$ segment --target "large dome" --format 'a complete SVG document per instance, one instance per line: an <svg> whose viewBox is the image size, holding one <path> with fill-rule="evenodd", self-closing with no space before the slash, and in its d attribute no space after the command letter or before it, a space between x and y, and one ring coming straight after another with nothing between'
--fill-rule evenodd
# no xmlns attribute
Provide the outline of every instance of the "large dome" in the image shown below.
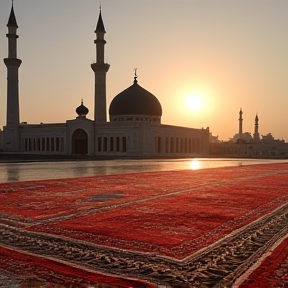
<svg viewBox="0 0 288 288"><path fill-rule="evenodd" d="M128 119L123 118L122 116L147 116L146 120L158 121L156 119L160 120L162 113L162 108L160 103L156 97L151 93L139 85L138 84L135 76L134 84L116 96L112 101L110 105L109 112L111 122L112 121L117 121L117 117L121 116L122 121L128 120L132 120L131 117ZM136 120L140 120L138 117Z"/></svg>

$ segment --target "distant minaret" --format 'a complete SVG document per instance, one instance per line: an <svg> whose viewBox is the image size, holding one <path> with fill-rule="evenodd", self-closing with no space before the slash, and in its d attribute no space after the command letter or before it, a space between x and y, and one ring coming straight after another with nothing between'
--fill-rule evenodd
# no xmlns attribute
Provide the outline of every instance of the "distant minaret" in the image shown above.
<svg viewBox="0 0 288 288"><path fill-rule="evenodd" d="M243 116L242 108L240 108L239 115L239 135L242 135L243 131L242 126L243 128L242 124L243 126L243 121L242 114Z"/></svg>
<svg viewBox="0 0 288 288"><path fill-rule="evenodd" d="M7 69L7 116L6 127L4 127L4 151L10 151L15 152L19 151L19 143L18 126L20 121L19 118L19 93L18 74L18 70L22 62L21 60L17 58L17 37L18 39L17 30L18 26L17 24L12 1L12 6L10 15L7 26L8 28L8 34L6 34L8 41L8 58L3 59Z"/></svg>
<svg viewBox="0 0 288 288"><path fill-rule="evenodd" d="M255 139L253 139L255 143L259 143L260 141L260 137L258 129L259 129L259 119L257 114L256 113L255 122L254 134L253 137Z"/></svg>
<svg viewBox="0 0 288 288"><path fill-rule="evenodd" d="M106 42L104 39L104 34L106 33L103 22L101 12L101 6L98 21L95 32L96 34L96 39L94 42L96 45L96 63L91 64L91 67L95 74L95 87L94 118L95 122L107 122L106 111L106 74L109 69L110 65L104 62L104 49Z"/></svg>

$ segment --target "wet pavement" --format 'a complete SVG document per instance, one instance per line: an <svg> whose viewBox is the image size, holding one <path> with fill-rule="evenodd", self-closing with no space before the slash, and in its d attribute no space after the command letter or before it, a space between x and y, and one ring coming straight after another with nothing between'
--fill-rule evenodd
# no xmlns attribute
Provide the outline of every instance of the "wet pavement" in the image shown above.
<svg viewBox="0 0 288 288"><path fill-rule="evenodd" d="M34 180L53 179L65 178L84 177L96 175L102 175L151 171L166 171L192 169L192 170L231 166L276 163L287 162L287 160L278 160L232 159L225 159L221 158L213 159L194 159L179 159L167 160L163 159L159 160L110 160L88 161L77 161L55 162L39 162L5 163L0 163L0 183Z"/></svg>

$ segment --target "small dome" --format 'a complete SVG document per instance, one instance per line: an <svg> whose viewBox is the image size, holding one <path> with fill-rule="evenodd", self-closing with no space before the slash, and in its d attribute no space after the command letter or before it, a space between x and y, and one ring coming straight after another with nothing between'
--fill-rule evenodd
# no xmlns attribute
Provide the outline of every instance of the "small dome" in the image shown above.
<svg viewBox="0 0 288 288"><path fill-rule="evenodd" d="M110 118L114 116L127 115L133 115L152 116L160 118L162 115L162 108L160 103L156 97L151 93L137 84L137 77L134 78L134 84L116 96L112 101L109 108L109 112Z"/></svg>
<svg viewBox="0 0 288 288"><path fill-rule="evenodd" d="M78 118L86 118L86 116L89 112L89 109L83 105L83 100L81 100L81 104L80 106L76 108L76 112L78 115L77 119Z"/></svg>

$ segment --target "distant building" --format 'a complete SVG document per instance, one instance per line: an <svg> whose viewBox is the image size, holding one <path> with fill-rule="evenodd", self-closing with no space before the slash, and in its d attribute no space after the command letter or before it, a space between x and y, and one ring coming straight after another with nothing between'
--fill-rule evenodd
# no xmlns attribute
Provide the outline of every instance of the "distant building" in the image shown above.
<svg viewBox="0 0 288 288"><path fill-rule="evenodd" d="M288 144L283 140L275 140L271 133L269 133L265 136L262 135L262 139L260 139L259 128L259 118L257 113L255 119L255 124L253 138L250 132L243 132L243 112L240 108L239 117L239 130L229 141L220 143L210 143L210 154L216 156L234 157L255 158L288 158Z"/></svg>
<svg viewBox="0 0 288 288"><path fill-rule="evenodd" d="M12 3L12 7L8 23L8 58L4 59L7 70L8 79L7 94L7 121L1 133L2 141L0 137L0 147L4 152L30 154L63 155L88 155L122 157L183 157L204 156L209 154L209 128L201 129L174 126L161 124L162 108L160 103L156 97L138 84L136 70L133 84L114 98L109 107L109 123L106 114L106 75L110 67L104 60L105 41L104 36L106 32L100 11L96 29L96 51L97 57L96 62L91 65L95 75L95 83L94 120L87 119L88 109L81 100L81 105L76 109L77 117L64 123L46 124L34 124L20 123L19 114L20 109L19 104L18 71L22 62L17 56L17 24Z"/></svg>
<svg viewBox="0 0 288 288"><path fill-rule="evenodd" d="M219 143L222 142L218 139L218 135L216 136L212 135L212 133L210 133L209 138L209 142L212 143Z"/></svg>
<svg viewBox="0 0 288 288"><path fill-rule="evenodd" d="M271 133L266 134L268 135L262 135L262 139L261 142L265 144L284 144L285 142L284 140L276 139L275 140Z"/></svg>
<svg viewBox="0 0 288 288"><path fill-rule="evenodd" d="M247 132L245 132L240 135L239 133L235 134L232 138L230 138L229 142L234 143L239 143L237 144L246 143L250 143L254 140L253 139L251 135L251 133Z"/></svg>
<svg viewBox="0 0 288 288"><path fill-rule="evenodd" d="M3 152L3 144L4 146L3 137L3 132L0 128L0 152Z"/></svg>

